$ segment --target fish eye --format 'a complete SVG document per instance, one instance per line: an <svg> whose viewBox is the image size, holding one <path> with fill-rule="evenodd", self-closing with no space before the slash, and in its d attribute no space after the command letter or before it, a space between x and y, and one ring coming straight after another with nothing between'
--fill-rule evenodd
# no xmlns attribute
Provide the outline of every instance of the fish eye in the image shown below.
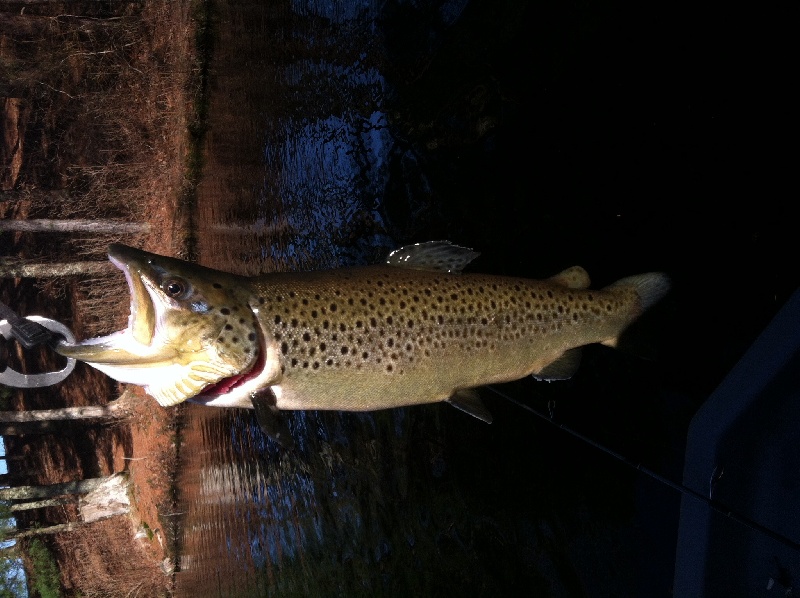
<svg viewBox="0 0 800 598"><path fill-rule="evenodd" d="M164 281L161 286L162 290L170 297L174 299L183 299L187 297L191 290L189 283L182 279L178 278L171 278Z"/></svg>

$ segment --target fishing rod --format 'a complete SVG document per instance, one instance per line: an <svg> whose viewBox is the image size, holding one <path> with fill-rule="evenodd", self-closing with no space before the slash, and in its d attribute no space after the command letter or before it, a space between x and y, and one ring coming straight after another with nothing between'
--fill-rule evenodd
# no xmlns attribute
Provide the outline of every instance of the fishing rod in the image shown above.
<svg viewBox="0 0 800 598"><path fill-rule="evenodd" d="M709 496L707 497L691 488L659 474L613 450L569 427L556 421L550 416L544 414L533 407L516 399L493 386L487 387L499 396L544 420L555 427L609 455L620 462L641 472L662 484L677 491L683 495L688 496L703 503L716 512L753 531L763 534L780 543L800 553L800 543L793 540L757 522L746 516L736 512Z"/></svg>

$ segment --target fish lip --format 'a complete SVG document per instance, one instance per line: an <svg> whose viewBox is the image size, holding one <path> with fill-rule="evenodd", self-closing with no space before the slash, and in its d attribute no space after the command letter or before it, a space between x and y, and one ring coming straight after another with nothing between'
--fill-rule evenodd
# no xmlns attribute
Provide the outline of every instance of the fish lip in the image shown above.
<svg viewBox="0 0 800 598"><path fill-rule="evenodd" d="M134 339L142 345L150 345L155 334L156 318L156 299L150 291L147 278L142 274L149 263L147 259L142 260L142 251L124 245L115 243L110 245L108 249L108 260L123 273L129 288L130 300L130 312L127 329Z"/></svg>
<svg viewBox="0 0 800 598"><path fill-rule="evenodd" d="M97 353L103 350L113 351L115 360L124 361L125 351L117 351L124 342L131 339L139 346L147 347L151 344L155 331L155 321L156 307L141 274L142 269L148 262L141 257L144 252L121 244L111 244L108 249L109 260L125 277L129 291L130 303L127 327L104 336L87 339L73 344L60 343L57 349L59 353L94 364L107 362L96 360Z"/></svg>

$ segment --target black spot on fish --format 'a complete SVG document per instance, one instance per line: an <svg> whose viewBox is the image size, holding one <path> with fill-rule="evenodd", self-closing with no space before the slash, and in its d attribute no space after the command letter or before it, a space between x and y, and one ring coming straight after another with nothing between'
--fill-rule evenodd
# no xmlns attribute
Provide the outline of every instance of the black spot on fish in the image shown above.
<svg viewBox="0 0 800 598"><path fill-rule="evenodd" d="M307 332L306 331L303 335L303 340L307 342L310 341L311 337L309 333Z"/></svg>
<svg viewBox="0 0 800 598"><path fill-rule="evenodd" d="M324 343L320 343L319 347L320 351L324 352L326 349L326 344Z"/></svg>
<svg viewBox="0 0 800 598"><path fill-rule="evenodd" d="M220 311L223 315L228 315L231 313L230 309L226 308L221 308Z"/></svg>
<svg viewBox="0 0 800 598"><path fill-rule="evenodd" d="M226 329L224 330L229 330L229 331L233 329L233 326L229 324L226 324L224 328Z"/></svg>

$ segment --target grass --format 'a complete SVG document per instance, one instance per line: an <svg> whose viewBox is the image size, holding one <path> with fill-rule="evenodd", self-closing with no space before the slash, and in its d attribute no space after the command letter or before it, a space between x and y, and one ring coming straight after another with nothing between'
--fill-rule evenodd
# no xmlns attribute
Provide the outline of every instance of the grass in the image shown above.
<svg viewBox="0 0 800 598"><path fill-rule="evenodd" d="M62 594L61 590L59 570L56 560L52 553L40 539L36 538L29 543L28 550L28 555L30 559L32 568L32 585L41 598L60 598Z"/></svg>

